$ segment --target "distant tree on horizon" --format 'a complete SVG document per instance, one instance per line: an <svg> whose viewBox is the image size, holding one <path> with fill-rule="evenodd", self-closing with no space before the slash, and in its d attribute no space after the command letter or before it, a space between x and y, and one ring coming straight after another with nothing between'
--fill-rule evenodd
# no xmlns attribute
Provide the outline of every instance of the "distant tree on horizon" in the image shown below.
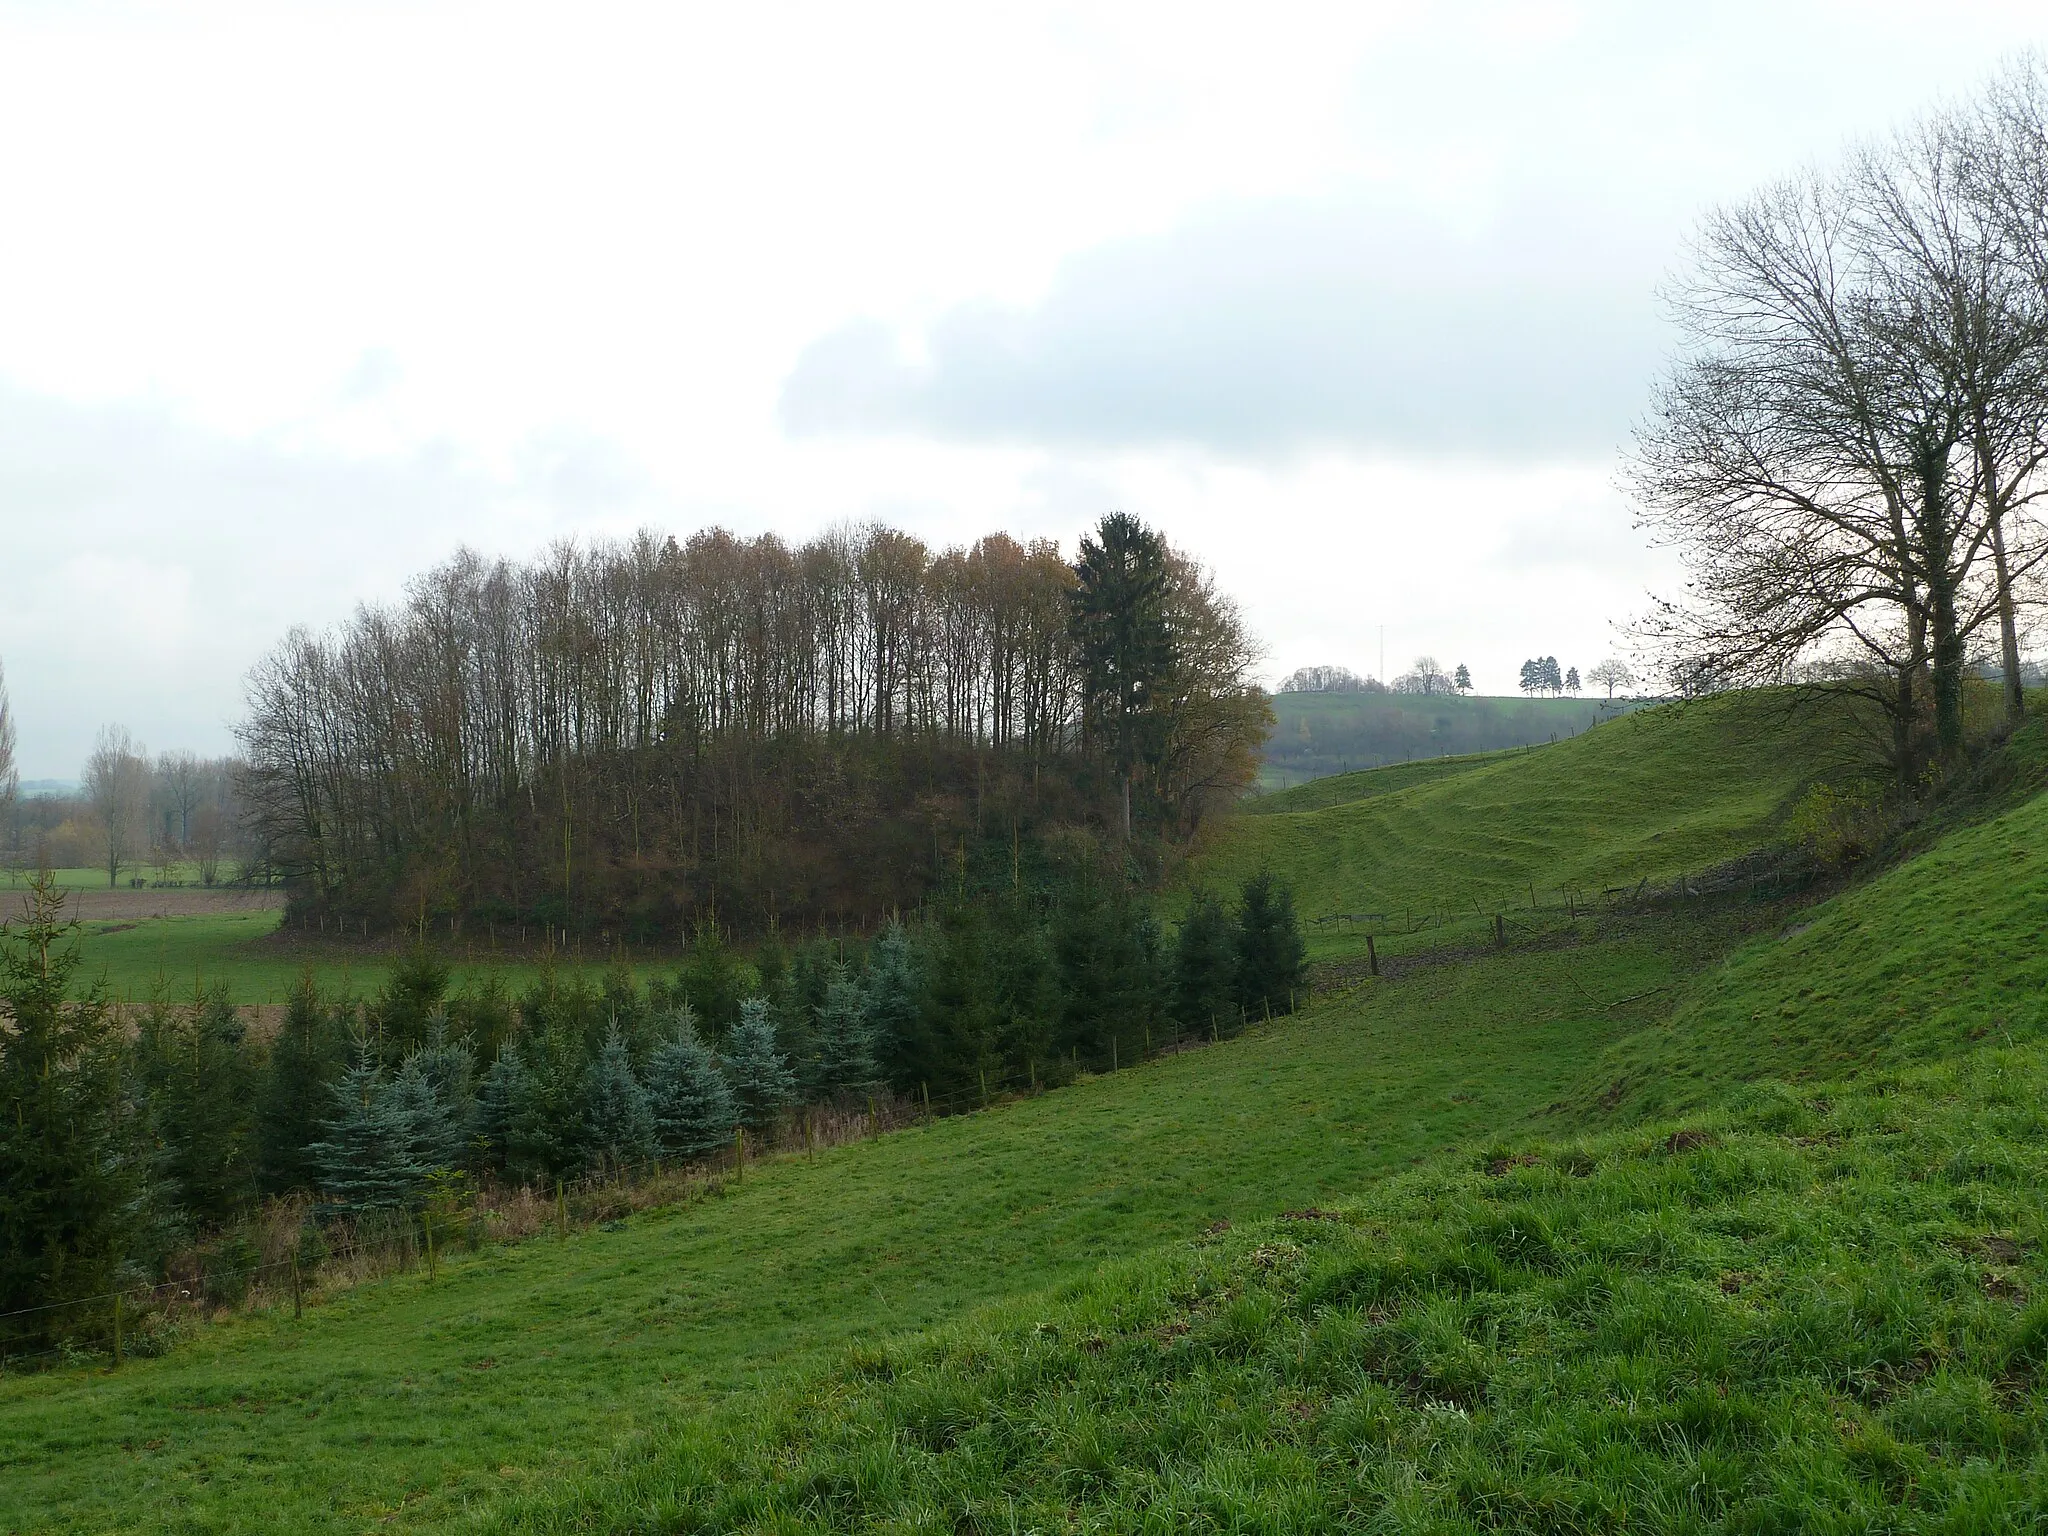
<svg viewBox="0 0 2048 1536"><path fill-rule="evenodd" d="M1454 686L1459 694L1469 694L1474 687L1472 678L1468 668L1465 664L1459 663L1456 668L1453 677Z"/></svg>
<svg viewBox="0 0 2048 1536"><path fill-rule="evenodd" d="M1341 665L1320 665L1299 667L1281 683L1277 691L1281 693L1376 693L1388 691L1386 685L1371 675L1362 676Z"/></svg>
<svg viewBox="0 0 2048 1536"><path fill-rule="evenodd" d="M1626 688L1632 686L1636 680L1630 668L1617 659L1611 658L1588 670L1587 679L1593 684L1606 686L1607 697L1611 700L1617 687Z"/></svg>
<svg viewBox="0 0 2048 1536"><path fill-rule="evenodd" d="M1578 670L1574 666L1567 671L1563 681L1564 690L1576 695L1582 691L1582 684Z"/></svg>

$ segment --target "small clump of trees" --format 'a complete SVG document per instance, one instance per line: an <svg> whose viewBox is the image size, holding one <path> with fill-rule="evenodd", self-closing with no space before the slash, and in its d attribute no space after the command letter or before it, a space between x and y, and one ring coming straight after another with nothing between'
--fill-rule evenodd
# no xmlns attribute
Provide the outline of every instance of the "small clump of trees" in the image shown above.
<svg viewBox="0 0 2048 1536"><path fill-rule="evenodd" d="M1257 653L1234 605L1195 563L1136 518L1114 513L1083 539L1071 563L1047 540L1024 544L999 534L944 551L882 526L834 532L801 546L707 530L680 541L649 532L624 545L561 546L529 565L462 556L416 580L402 605L365 611L328 637L296 631L252 674L244 739L253 834L290 889L292 920L386 931L427 921L480 938L527 929L647 939L682 937L713 909L735 930L758 935L775 920L870 925L879 914L922 901L964 847L1007 846L1073 826L1136 849L1177 843L1251 782L1272 713L1250 673Z"/></svg>

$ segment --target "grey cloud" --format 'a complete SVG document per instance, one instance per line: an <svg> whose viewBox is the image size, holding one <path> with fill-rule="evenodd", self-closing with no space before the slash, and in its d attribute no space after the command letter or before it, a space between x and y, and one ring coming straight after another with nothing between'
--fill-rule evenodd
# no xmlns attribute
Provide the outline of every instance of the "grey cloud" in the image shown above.
<svg viewBox="0 0 2048 1536"><path fill-rule="evenodd" d="M782 421L792 434L914 432L943 438L1114 447L1182 442L1251 455L1318 445L1512 459L1608 453L1624 438L1664 349L1651 295L1660 267L1651 241L1599 209L1527 205L1471 239L1451 235L1422 218L1356 203L1245 206L1164 236L1110 245L1064 263L1044 300L1028 307L966 304L941 316L912 357L885 325L858 320L818 339L802 353L781 394Z"/></svg>

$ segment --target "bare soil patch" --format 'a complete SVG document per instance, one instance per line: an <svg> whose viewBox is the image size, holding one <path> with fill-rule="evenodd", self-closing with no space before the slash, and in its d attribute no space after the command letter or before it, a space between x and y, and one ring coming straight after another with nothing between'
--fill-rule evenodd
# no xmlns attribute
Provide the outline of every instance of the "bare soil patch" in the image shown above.
<svg viewBox="0 0 2048 1536"><path fill-rule="evenodd" d="M137 921L161 917L214 915L233 912L279 910L285 904L282 890L193 886L189 887L87 889L66 891L65 917L83 921ZM12 918L19 903L19 894L0 890L0 918Z"/></svg>

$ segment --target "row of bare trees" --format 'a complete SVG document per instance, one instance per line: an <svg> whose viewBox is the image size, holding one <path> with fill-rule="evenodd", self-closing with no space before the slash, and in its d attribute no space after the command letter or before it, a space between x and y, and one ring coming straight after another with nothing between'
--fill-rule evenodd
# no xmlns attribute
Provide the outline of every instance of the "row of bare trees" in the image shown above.
<svg viewBox="0 0 2048 1536"><path fill-rule="evenodd" d="M2021 713L2020 617L2048 555L2048 522L2042 515L2048 457L2048 69L2030 59L2005 70L1974 100L1933 114L1840 165L1777 184L1705 221L1691 267L1670 294L1687 345L1640 433L1629 479L1646 526L1681 551L1690 575L1685 597L1660 604L1643 625L1650 649L1681 690L1827 674L1876 701L1890 722L1888 746L1903 782L1962 748L1964 681L1973 659L1997 657L2009 718Z"/></svg>
<svg viewBox="0 0 2048 1536"><path fill-rule="evenodd" d="M1001 533L938 552L896 529L840 529L802 546L708 529L680 542L648 531L623 544L564 545L525 565L464 553L415 581L401 605L365 609L330 636L296 631L252 674L244 733L252 814L268 858L297 885L301 913L381 925L445 920L670 933L714 904L727 919L872 914L915 895L965 837L1048 817L1084 819L1104 786L1068 770L1091 759L1090 674L1073 632L1078 575L1051 542L1021 543ZM1234 610L1190 563L1168 551L1165 614L1178 667L1152 691L1142 792L1162 824L1185 830L1215 794L1236 792L1251 770L1265 716L1247 676L1254 657Z"/></svg>

